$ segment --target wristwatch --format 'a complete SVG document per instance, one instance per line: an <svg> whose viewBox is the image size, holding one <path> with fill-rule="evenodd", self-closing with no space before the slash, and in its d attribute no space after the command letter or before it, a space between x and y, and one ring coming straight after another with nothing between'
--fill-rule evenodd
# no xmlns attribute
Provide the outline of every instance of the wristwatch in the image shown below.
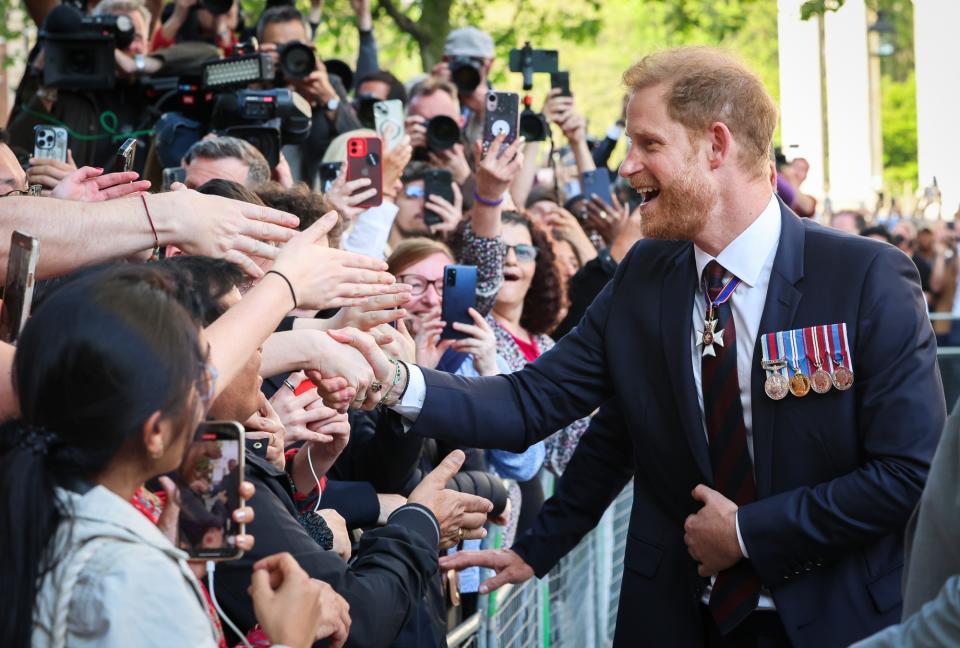
<svg viewBox="0 0 960 648"><path fill-rule="evenodd" d="M141 54L135 54L134 57L134 61L137 74L143 74L145 70L145 56Z"/></svg>
<svg viewBox="0 0 960 648"><path fill-rule="evenodd" d="M339 97L335 96L328 100L325 105L325 109L330 112L336 112L339 107L340 103Z"/></svg>

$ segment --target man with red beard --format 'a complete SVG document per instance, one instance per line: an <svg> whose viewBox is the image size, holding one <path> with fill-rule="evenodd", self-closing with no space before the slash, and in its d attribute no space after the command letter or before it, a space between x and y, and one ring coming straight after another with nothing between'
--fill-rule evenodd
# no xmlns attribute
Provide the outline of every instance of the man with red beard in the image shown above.
<svg viewBox="0 0 960 648"><path fill-rule="evenodd" d="M519 450L600 406L600 411L535 525L508 550L462 554L442 560L443 570L481 564L498 572L480 591L545 574L595 523L632 476L635 499L628 533L615 646L845 646L899 620L904 527L920 495L945 418L945 401L936 362L936 347L915 268L897 249L801 220L775 197L775 172L768 156L777 119L775 106L757 77L725 52L704 48L682 48L647 56L623 76L631 92L626 125L633 146L619 171L643 197L643 240L637 243L574 331L522 371L506 376L466 379L387 361L364 334L349 332L340 339L363 350L380 383L397 383L383 403L401 415L410 432L461 445ZM324 387L339 405L357 394L341 380L330 380ZM378 385L358 386L367 408L379 399Z"/></svg>

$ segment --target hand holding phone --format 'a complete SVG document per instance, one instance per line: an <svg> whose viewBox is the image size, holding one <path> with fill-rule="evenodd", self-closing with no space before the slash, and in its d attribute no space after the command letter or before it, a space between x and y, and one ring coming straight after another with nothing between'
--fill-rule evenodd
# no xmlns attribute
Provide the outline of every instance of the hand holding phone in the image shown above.
<svg viewBox="0 0 960 648"><path fill-rule="evenodd" d="M37 159L49 159L61 162L66 164L68 158L67 154L68 150L68 131L63 127L44 125L34 125L35 137L35 145L33 157Z"/></svg>
<svg viewBox="0 0 960 648"><path fill-rule="evenodd" d="M403 104L399 99L375 102L374 107L375 130L382 140L386 151L390 151L400 144L405 133L404 126L404 115Z"/></svg>
<svg viewBox="0 0 960 648"><path fill-rule="evenodd" d="M348 140L347 147L347 181L355 180L361 178L367 178L371 180L371 185L360 191L367 191L374 188L377 192L370 198L355 206L365 208L380 206L383 199L383 146L380 137L353 137Z"/></svg>
<svg viewBox="0 0 960 648"><path fill-rule="evenodd" d="M477 267L470 265L449 265L444 267L441 312L441 320L446 323L440 339L464 339L467 335L454 329L452 323L457 322L473 326L473 320L469 312L469 308L476 308Z"/></svg>
<svg viewBox="0 0 960 648"><path fill-rule="evenodd" d="M486 94L483 132L482 139L484 156L493 142L500 134L504 136L498 156L517 138L519 117L519 97L518 93L502 92L490 92Z"/></svg>
<svg viewBox="0 0 960 648"><path fill-rule="evenodd" d="M180 493L180 514L178 524L178 545L193 558L208 560L223 560L240 558L243 552L237 543L238 536L245 534L245 524L234 521L234 513L245 504L241 489L244 472L244 431L240 423L227 421L203 422L198 428L194 439L187 447L181 465L173 476Z"/></svg>

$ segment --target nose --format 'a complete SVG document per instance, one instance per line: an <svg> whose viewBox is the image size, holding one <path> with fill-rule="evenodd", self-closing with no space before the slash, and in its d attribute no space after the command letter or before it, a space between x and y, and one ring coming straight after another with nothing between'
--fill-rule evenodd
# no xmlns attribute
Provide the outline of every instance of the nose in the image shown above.
<svg viewBox="0 0 960 648"><path fill-rule="evenodd" d="M634 145L630 147L627 155L621 164L617 173L622 177L627 179L643 170L643 164L639 147Z"/></svg>
<svg viewBox="0 0 960 648"><path fill-rule="evenodd" d="M516 255L516 251L514 247L508 247L506 253L504 257L504 265L519 265L518 259Z"/></svg>
<svg viewBox="0 0 960 648"><path fill-rule="evenodd" d="M429 306L433 306L440 303L441 299L442 299L434 284L429 284L423 294L421 300L425 304Z"/></svg>

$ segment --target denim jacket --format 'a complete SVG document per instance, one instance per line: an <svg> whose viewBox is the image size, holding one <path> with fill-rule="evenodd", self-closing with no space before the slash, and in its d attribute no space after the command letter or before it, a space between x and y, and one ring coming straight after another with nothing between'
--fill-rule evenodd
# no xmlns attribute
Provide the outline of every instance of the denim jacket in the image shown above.
<svg viewBox="0 0 960 648"><path fill-rule="evenodd" d="M73 648L104 648L138 646L190 646L194 648L216 648L215 630L206 612L205 599L199 584L186 562L186 554L173 546L157 527L125 500L102 486L95 486L84 494L58 489L56 495L66 517L54 539L57 560L41 582L34 617L32 648L58 648L63 645ZM56 643L55 630L57 611L66 615L65 644Z"/></svg>

